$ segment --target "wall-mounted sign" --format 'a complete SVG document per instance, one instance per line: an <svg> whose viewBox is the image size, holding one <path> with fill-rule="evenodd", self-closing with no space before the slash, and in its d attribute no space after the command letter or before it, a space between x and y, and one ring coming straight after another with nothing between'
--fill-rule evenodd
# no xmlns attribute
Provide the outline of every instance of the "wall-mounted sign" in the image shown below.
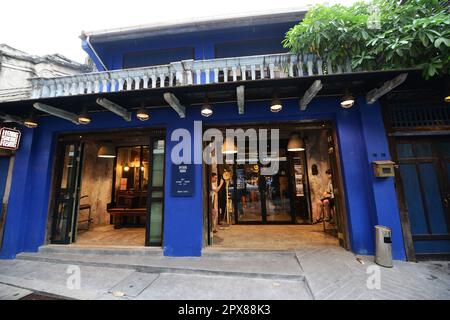
<svg viewBox="0 0 450 320"><path fill-rule="evenodd" d="M7 128L5 127L0 129L0 148L2 149L13 150L17 150L19 146L21 134L21 132L15 129Z"/></svg>
<svg viewBox="0 0 450 320"><path fill-rule="evenodd" d="M171 195L175 197L188 197L194 195L194 164L179 164L181 165L172 164L172 172L171 191Z"/></svg>

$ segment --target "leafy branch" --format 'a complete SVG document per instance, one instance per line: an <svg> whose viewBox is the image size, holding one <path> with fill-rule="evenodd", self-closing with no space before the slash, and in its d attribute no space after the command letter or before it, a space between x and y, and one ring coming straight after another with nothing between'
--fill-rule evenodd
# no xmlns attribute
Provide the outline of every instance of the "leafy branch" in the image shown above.
<svg viewBox="0 0 450 320"><path fill-rule="evenodd" d="M384 70L414 68L422 68L425 79L440 74L450 74L450 18L448 1L434 0L373 0L369 2L358 2L349 7L341 5L326 6L318 5L312 8L306 15L303 21L291 28L286 34L283 45L295 54L314 54L323 59L329 59L332 63L344 65L349 59L353 69L362 70ZM370 24L375 17L377 28Z"/></svg>

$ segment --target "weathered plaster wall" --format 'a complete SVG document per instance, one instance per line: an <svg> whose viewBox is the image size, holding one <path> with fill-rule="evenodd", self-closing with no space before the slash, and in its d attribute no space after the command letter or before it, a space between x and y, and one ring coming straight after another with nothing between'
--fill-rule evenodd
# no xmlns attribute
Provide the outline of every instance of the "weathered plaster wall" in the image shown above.
<svg viewBox="0 0 450 320"><path fill-rule="evenodd" d="M92 216L94 225L108 224L110 221L110 217L107 211L107 204L111 201L112 179L114 170L113 169L113 159L108 159L98 158L97 155L99 146L94 143L86 143L85 145L81 183L81 196L87 195L90 197L88 198L81 199L80 204L90 203L92 207ZM88 212L87 210L82 210L77 219L82 220L86 219Z"/></svg>
<svg viewBox="0 0 450 320"><path fill-rule="evenodd" d="M311 198L312 214L312 222L316 222L321 217L321 213L319 209L318 203L327 187L328 181L325 171L330 168L328 155L327 132L324 130L308 134L305 142L307 149L306 155L308 168L307 168ZM313 164L317 166L318 174L314 175L312 171Z"/></svg>

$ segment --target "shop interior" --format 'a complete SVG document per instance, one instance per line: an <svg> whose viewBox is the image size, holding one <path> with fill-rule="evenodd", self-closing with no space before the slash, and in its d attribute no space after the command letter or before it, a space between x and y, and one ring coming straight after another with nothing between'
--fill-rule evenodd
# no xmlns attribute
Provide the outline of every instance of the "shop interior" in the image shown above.
<svg viewBox="0 0 450 320"><path fill-rule="evenodd" d="M268 164L262 163L259 156L249 149L247 141L245 159L238 159L236 154L232 161L224 160L222 164L213 163L207 167L209 195L208 206L208 243L214 247L253 249L294 249L309 244L337 244L339 207L334 192L336 185L333 175L333 158L329 151L334 151L329 139L332 130L322 125L305 128L286 125L279 129L279 152L278 156L279 168L275 174L265 176L262 169ZM226 140L222 148L225 159L228 153L237 153L237 145L229 147L230 141Z"/></svg>
<svg viewBox="0 0 450 320"><path fill-rule="evenodd" d="M150 138L148 134L130 133L115 133L113 134L88 134L76 137L70 136L62 138L63 150L62 154L63 159L62 172L59 187L57 191L60 195L56 201L53 231L53 241L58 240L54 235L64 234L65 229L72 229L72 236L64 242L79 245L106 246L143 246L152 241L156 242L161 239L162 221L162 194L152 207L151 224L151 239L146 231L150 227L149 214L149 187L155 192L163 188L164 139ZM65 201L71 199L67 195L72 189L76 190L74 202ZM74 207L70 218L70 206ZM73 158L78 155L79 163ZM70 219L73 224L70 228ZM161 202L160 206L156 205Z"/></svg>

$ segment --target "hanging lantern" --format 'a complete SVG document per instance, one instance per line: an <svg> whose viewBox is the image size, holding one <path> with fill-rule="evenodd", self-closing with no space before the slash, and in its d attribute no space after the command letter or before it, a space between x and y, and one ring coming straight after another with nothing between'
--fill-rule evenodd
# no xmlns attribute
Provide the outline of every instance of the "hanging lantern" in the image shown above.
<svg viewBox="0 0 450 320"><path fill-rule="evenodd" d="M23 124L28 128L36 128L38 125L38 123L33 111L31 111L28 117L24 120Z"/></svg>
<svg viewBox="0 0 450 320"><path fill-rule="evenodd" d="M201 115L205 117L208 117L212 115L213 113L212 107L211 106L208 101L208 99L205 99L205 101L202 107L201 111Z"/></svg>
<svg viewBox="0 0 450 320"><path fill-rule="evenodd" d="M87 109L86 106L78 116L78 122L83 125L86 125L90 123L91 122L91 118L90 118L87 113Z"/></svg>
<svg viewBox="0 0 450 320"><path fill-rule="evenodd" d="M270 111L276 113L282 110L283 107L282 104L281 100L275 98L271 100Z"/></svg>
<svg viewBox="0 0 450 320"><path fill-rule="evenodd" d="M355 101L355 99L352 95L348 94L345 94L341 100L341 107L346 108L350 108L354 105Z"/></svg>
<svg viewBox="0 0 450 320"><path fill-rule="evenodd" d="M146 121L150 119L150 116L148 112L145 108L141 108L136 112L138 113L136 115L138 119L142 121Z"/></svg>

